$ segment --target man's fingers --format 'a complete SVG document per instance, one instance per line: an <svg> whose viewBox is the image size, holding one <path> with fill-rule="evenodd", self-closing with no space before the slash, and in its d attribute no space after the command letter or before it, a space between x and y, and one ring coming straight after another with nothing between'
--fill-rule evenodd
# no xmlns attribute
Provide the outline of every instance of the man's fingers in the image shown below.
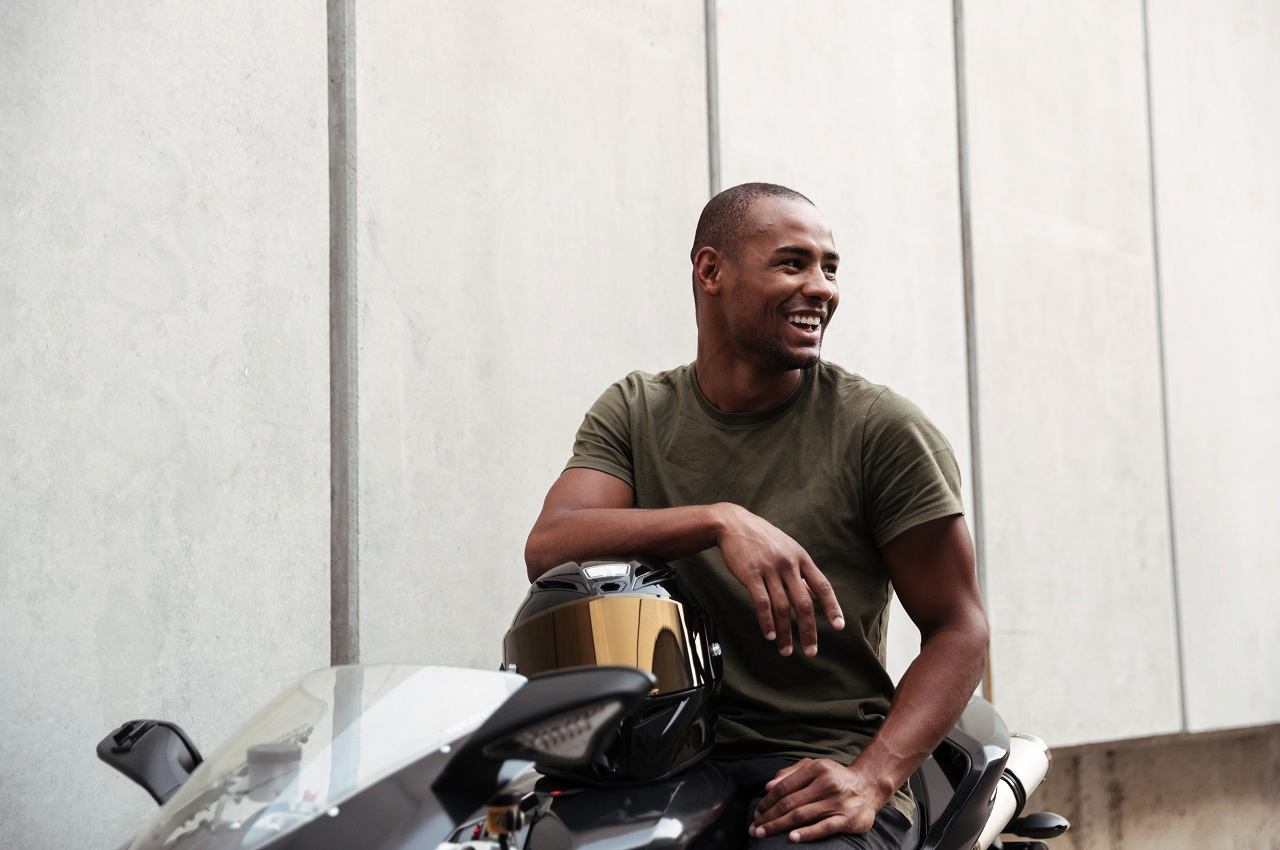
<svg viewBox="0 0 1280 850"><path fill-rule="evenodd" d="M790 605L796 616L796 623L802 649L807 656L817 655L817 630L814 605L809 588L797 569L784 573L784 579L790 600Z"/></svg>
<svg viewBox="0 0 1280 850"><path fill-rule="evenodd" d="M811 759L801 759L788 765L777 772L774 777L765 784L766 789L772 788L775 784L799 769L804 765L811 761Z"/></svg>
<svg viewBox="0 0 1280 850"><path fill-rule="evenodd" d="M833 588L829 581L807 555L801 563L801 573L829 622L838 630L842 630L845 625L843 614Z"/></svg>
<svg viewBox="0 0 1280 850"><path fill-rule="evenodd" d="M796 828L807 827L832 815L834 808L829 800L811 800L806 803L799 804L786 812L780 812L776 818L756 824L752 830L752 836L760 838L784 832ZM782 802L790 802L789 798Z"/></svg>
<svg viewBox="0 0 1280 850"><path fill-rule="evenodd" d="M767 834L774 834L795 826L802 826L826 816L835 810L831 800L826 799L829 795L820 788L818 784L812 782L781 798L766 810L762 808L758 809L754 822L757 827L764 827ZM813 807L820 805L826 807L819 811Z"/></svg>
<svg viewBox="0 0 1280 850"><path fill-rule="evenodd" d="M751 598L761 632L766 640L774 640L776 635L774 626L772 605L769 594L762 579L756 577L747 587L749 594Z"/></svg>
<svg viewBox="0 0 1280 850"><path fill-rule="evenodd" d="M799 843L812 841L845 831L845 819L843 815L832 815L810 825L792 830L788 835L789 840L795 843Z"/></svg>
<svg viewBox="0 0 1280 850"><path fill-rule="evenodd" d="M770 598L774 628L776 632L778 651L784 656L790 656L792 649L792 638L790 616L790 609L785 588L776 575L768 574L765 578L766 587Z"/></svg>
<svg viewBox="0 0 1280 850"><path fill-rule="evenodd" d="M806 787L817 772L817 761L812 759L804 759L782 770L765 786L767 790L756 809L756 821L760 820L760 814L768 811L781 799Z"/></svg>

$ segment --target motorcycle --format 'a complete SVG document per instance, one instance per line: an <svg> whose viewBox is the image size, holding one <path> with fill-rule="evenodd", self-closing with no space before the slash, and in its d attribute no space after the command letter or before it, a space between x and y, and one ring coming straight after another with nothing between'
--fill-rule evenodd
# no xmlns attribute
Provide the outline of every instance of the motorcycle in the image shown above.
<svg viewBox="0 0 1280 850"><path fill-rule="evenodd" d="M324 850L356 847L383 850L737 850L747 843L747 810L723 766L705 756L711 734L703 712L680 736L661 734L704 707L714 689L689 686L717 679L719 650L695 605L680 602L678 577L663 565L637 560L629 564L600 562L565 565L539 579L508 636L502 671L407 665L356 665L309 672L239 728L206 760L177 724L135 719L110 732L98 745L97 756L151 793L160 808L127 846L132 850ZM1028 798L1045 778L1051 761L1048 747L1034 735L1010 734L992 705L975 696L952 731L909 781L917 809L905 846L918 850L1048 850L1043 840L1062 834L1069 823L1052 812L1022 813ZM612 663L605 650L641 633L644 648L626 664ZM549 654L532 635L540 631L570 636ZM635 774L617 770L618 747L629 747ZM590 635L591 624L615 618L614 632Z"/></svg>

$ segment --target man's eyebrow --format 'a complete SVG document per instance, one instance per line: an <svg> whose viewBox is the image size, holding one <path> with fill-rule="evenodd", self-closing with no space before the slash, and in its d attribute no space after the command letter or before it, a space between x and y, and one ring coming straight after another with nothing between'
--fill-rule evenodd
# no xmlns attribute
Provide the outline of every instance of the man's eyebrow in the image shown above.
<svg viewBox="0 0 1280 850"><path fill-rule="evenodd" d="M814 256L813 250L805 246L797 245L786 245L780 247L775 250L774 254L783 254L798 255L807 258ZM839 262L840 258L839 254L834 251L827 251L822 254L823 260Z"/></svg>

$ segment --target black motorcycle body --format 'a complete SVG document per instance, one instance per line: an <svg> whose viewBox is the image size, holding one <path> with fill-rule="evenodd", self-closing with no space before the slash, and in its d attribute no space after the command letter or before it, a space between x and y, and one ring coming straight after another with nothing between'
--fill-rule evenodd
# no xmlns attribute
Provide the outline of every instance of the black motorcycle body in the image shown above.
<svg viewBox="0 0 1280 850"><path fill-rule="evenodd" d="M715 761L704 760L665 780L629 786L587 786L557 777L557 769L584 765L608 743L611 730L642 703L654 683L650 675L624 667L582 668L527 679L512 673L396 665L367 665L315 670L257 714L206 760L178 729L190 752L172 742L173 724L134 720L104 738L99 754L126 743L141 756L133 763L129 749L105 759L165 803L129 846L133 850L335 850L355 847L386 850L734 850L746 843L746 812L734 809L734 786ZM991 705L975 698L954 730L910 782L918 807L910 846L924 850L967 850L975 846L1000 846L996 837L1040 780L1025 782L1006 769L1012 740ZM1005 823L990 823L1002 794L1016 797L1017 807L1001 809ZM174 774L191 773L175 790ZM1003 846L1036 847L1035 841Z"/></svg>

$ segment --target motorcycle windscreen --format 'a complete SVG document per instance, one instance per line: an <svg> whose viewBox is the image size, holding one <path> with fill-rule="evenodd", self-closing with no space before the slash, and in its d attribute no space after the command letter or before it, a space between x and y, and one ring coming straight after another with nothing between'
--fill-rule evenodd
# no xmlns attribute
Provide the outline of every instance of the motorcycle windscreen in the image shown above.
<svg viewBox="0 0 1280 850"><path fill-rule="evenodd" d="M652 674L657 679L653 694L677 692L708 683L705 650L686 626L682 604L673 600L649 596L604 596L560 606L536 615L510 630L504 641L506 667L526 676L577 667L617 665L634 667Z"/></svg>
<svg viewBox="0 0 1280 850"><path fill-rule="evenodd" d="M335 813L348 798L413 762L436 752L474 730L525 681L519 675L457 668L398 665L359 665L327 668L309 673L246 722L206 759L162 807L130 845L131 850L207 850L212 847L255 850L319 817Z"/></svg>

